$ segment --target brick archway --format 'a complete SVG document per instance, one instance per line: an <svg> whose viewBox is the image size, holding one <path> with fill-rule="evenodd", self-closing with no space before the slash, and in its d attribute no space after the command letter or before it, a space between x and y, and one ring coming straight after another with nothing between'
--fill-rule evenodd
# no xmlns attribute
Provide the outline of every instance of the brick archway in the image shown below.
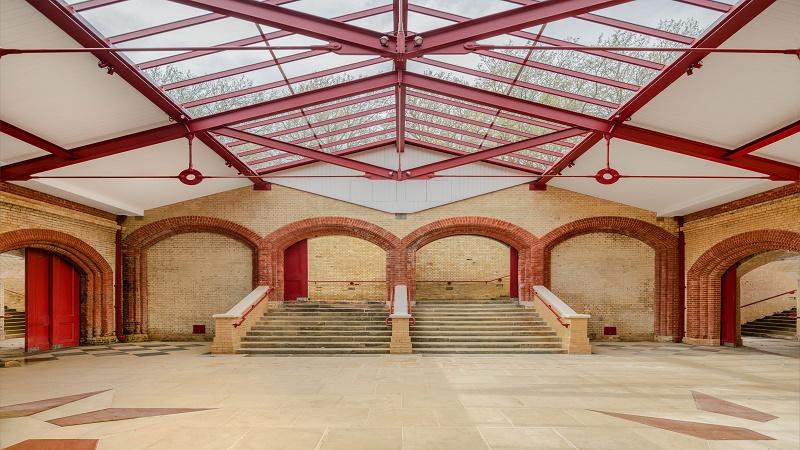
<svg viewBox="0 0 800 450"><path fill-rule="evenodd" d="M269 284L276 287L272 292L273 299L283 299L284 293L284 250L293 244L299 241L316 237L335 235L359 238L375 244L386 252L386 262L387 294L398 278L398 270L401 266L399 253L400 239L392 233L377 225L358 219L332 216L305 219L285 225L264 237L261 244L261 252L266 255L271 267L271 276Z"/></svg>
<svg viewBox="0 0 800 450"><path fill-rule="evenodd" d="M742 233L728 238L716 244L699 257L687 273L687 343L710 345L719 345L721 320L721 282L722 274L735 263L751 255L772 250L783 250L800 252L800 233L781 230L767 229Z"/></svg>
<svg viewBox="0 0 800 450"><path fill-rule="evenodd" d="M218 218L202 216L183 216L159 220L144 226L134 231L123 239L124 291L124 330L126 334L146 334L148 329L147 298L147 250L156 243L175 235L189 233L210 233L222 235L239 241L248 246L253 252L253 286L266 284L268 265L264 263L263 256L260 251L260 236L248 228L236 223Z"/></svg>
<svg viewBox="0 0 800 450"><path fill-rule="evenodd" d="M46 250L63 256L77 266L85 278L86 300L85 316L82 322L83 328L82 332L87 343L107 343L116 342L114 331L114 279L112 267L95 249L85 242L69 234L48 229L20 229L0 234L0 253L26 247Z"/></svg>
<svg viewBox="0 0 800 450"><path fill-rule="evenodd" d="M655 250L655 285L654 332L657 338L671 338L677 341L681 339L679 324L680 305L679 288L678 241L676 236L653 224L636 219L612 216L603 216L576 220L558 227L541 238L537 251L538 255L534 259L534 283L550 287L552 249L557 245L569 239L580 235L600 232L620 234L640 240Z"/></svg>
<svg viewBox="0 0 800 450"><path fill-rule="evenodd" d="M402 248L406 282L412 293L412 299L415 291L416 252L421 248L430 243L443 238L460 235L474 235L486 237L506 244L516 249L519 255L518 276L520 300L526 300L529 295L527 287L530 287L531 249L536 246L538 239L532 233L512 223L497 219L477 216L466 216L438 220L419 227L404 237L401 243Z"/></svg>

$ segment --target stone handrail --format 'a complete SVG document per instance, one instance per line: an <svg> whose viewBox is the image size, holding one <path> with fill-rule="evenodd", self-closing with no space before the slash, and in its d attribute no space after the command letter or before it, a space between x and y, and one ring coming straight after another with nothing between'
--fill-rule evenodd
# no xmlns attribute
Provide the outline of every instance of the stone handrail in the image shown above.
<svg viewBox="0 0 800 450"><path fill-rule="evenodd" d="M592 349L588 337L588 322L590 315L577 313L557 296L544 286L533 286L533 302L520 302L530 304L543 319L557 334L561 338L562 348L571 354L590 354Z"/></svg>
<svg viewBox="0 0 800 450"><path fill-rule="evenodd" d="M269 302L265 300L270 290L270 286L258 286L225 313L212 315L215 321L215 334L211 349L211 353L233 353L240 347L241 339L250 329L257 318L265 312Z"/></svg>

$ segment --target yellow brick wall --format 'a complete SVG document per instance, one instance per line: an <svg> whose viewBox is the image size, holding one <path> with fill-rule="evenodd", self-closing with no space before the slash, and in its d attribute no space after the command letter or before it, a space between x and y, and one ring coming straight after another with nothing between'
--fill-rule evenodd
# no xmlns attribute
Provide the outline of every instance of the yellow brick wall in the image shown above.
<svg viewBox="0 0 800 450"><path fill-rule="evenodd" d="M692 221L685 224L684 229L686 241L686 270L688 271L694 263L702 254L721 241L738 234L761 229L779 229L800 232L800 194L793 195L705 218Z"/></svg>
<svg viewBox="0 0 800 450"><path fill-rule="evenodd" d="M24 250L19 249L0 254L0 284L2 287L2 301L0 301L0 311L3 306L20 311L25 311L25 271Z"/></svg>
<svg viewBox="0 0 800 450"><path fill-rule="evenodd" d="M493 299L509 296L510 249L508 245L488 238L477 236L453 236L433 242L418 250L416 257L416 300L432 299ZM469 280L479 280L467 283L461 282Z"/></svg>
<svg viewBox="0 0 800 450"><path fill-rule="evenodd" d="M603 339L603 326L615 326L620 340L647 340L653 338L654 277L655 251L638 240L618 234L592 233L571 238L554 247L551 258L551 290L577 312L590 314L589 327L590 339Z"/></svg>
<svg viewBox="0 0 800 450"><path fill-rule="evenodd" d="M192 338L192 324L204 324L208 335L213 335L214 327L213 314L223 313L252 291L252 252L248 247L238 241L220 235L205 233L188 233L170 237L155 244L147 251L147 263L149 315L149 333L152 339L167 339Z"/></svg>
<svg viewBox="0 0 800 450"><path fill-rule="evenodd" d="M309 279L308 294L310 300L386 300L386 254L384 250L373 244L357 238L342 236L324 236L308 240L308 275Z"/></svg>

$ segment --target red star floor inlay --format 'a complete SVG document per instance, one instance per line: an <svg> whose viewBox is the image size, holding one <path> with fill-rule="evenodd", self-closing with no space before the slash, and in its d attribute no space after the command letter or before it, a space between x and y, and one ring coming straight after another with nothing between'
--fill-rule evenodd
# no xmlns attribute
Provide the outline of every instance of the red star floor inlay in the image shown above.
<svg viewBox="0 0 800 450"><path fill-rule="evenodd" d="M60 406L107 391L107 390L98 391L67 396L36 401L0 407L0 419L28 416Z"/></svg>
<svg viewBox="0 0 800 450"><path fill-rule="evenodd" d="M29 439L5 448L4 450L93 450L97 448L98 443L98 439Z"/></svg>
<svg viewBox="0 0 800 450"><path fill-rule="evenodd" d="M695 391L691 391L697 408L704 411L716 413L760 422L767 422L778 418L779 417L744 406Z"/></svg>
<svg viewBox="0 0 800 450"><path fill-rule="evenodd" d="M775 440L773 438L745 428L678 420L667 419L645 416L609 412L596 410L592 411L635 422L670 431L688 435L707 440Z"/></svg>
<svg viewBox="0 0 800 450"><path fill-rule="evenodd" d="M167 415L209 410L211 408L107 408L100 410L49 420L49 423L60 426L69 426L93 423L113 421L145 417Z"/></svg>

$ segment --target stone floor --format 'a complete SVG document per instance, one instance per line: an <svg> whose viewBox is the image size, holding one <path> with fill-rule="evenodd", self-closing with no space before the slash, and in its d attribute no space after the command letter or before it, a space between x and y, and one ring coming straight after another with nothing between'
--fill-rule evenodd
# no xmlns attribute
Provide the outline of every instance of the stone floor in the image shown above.
<svg viewBox="0 0 800 450"><path fill-rule="evenodd" d="M0 369L0 447L80 449L461 449L687 449L796 449L800 447L800 359L762 352L751 348L705 348L653 343L597 343L594 355L430 356L271 357L211 356L207 345L179 347L173 342L170 348L186 349L142 358L133 351L117 351L105 358L84 349L71 356L27 361L23 366Z"/></svg>

